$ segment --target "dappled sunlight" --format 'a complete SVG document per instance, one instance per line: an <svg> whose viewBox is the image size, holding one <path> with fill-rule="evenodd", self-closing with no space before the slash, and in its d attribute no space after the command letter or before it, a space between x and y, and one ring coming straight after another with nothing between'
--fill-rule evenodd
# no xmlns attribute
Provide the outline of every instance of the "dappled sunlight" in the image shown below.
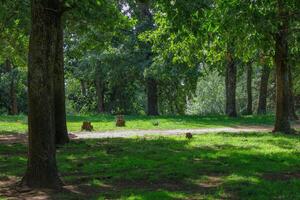
<svg viewBox="0 0 300 200"><path fill-rule="evenodd" d="M68 190L61 194L50 194L54 198L65 195L70 198L76 196L83 199L92 198L151 199L187 199L191 197L208 198L240 198L247 194L249 198L258 199L269 197L276 197L281 187L286 188L290 184L294 185L287 192L283 193L283 197L296 197L300 195L296 186L300 184L299 176L288 176L288 174L297 174L300 164L300 143L299 136L291 136L266 134L243 133L239 134L222 133L195 136L189 141L182 136L170 137L160 137L148 136L144 138L124 138L93 140L76 140L58 150L58 156L59 170ZM11 176L21 177L25 169L26 157L26 150L25 145L21 144L14 146L7 144L0 147L1 161L0 170L4 172L2 177ZM4 157L7 153L10 157ZM250 188L256 192L251 192Z"/></svg>

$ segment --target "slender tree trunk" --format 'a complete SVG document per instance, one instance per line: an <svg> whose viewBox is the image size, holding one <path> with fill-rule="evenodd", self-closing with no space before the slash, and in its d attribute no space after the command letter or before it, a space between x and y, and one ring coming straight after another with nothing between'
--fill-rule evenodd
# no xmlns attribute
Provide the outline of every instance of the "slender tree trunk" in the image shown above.
<svg viewBox="0 0 300 200"><path fill-rule="evenodd" d="M290 112L289 116L290 120L297 120L299 119L296 113L295 106L295 101L293 89L293 83L292 70L290 65L289 68L289 75L288 73L289 79L289 110Z"/></svg>
<svg viewBox="0 0 300 200"><path fill-rule="evenodd" d="M289 84L287 59L288 51L288 44L287 40L288 32L288 21L284 7L284 0L278 0L278 10L279 16L278 31L275 36L275 52L276 74L276 119L274 131L275 132L291 133L292 132L289 119Z"/></svg>
<svg viewBox="0 0 300 200"><path fill-rule="evenodd" d="M158 97L157 84L156 80L152 78L148 78L147 81L147 88L148 106L148 115L152 115L154 116L159 115L158 108Z"/></svg>
<svg viewBox="0 0 300 200"><path fill-rule="evenodd" d="M9 114L12 115L17 115L18 113L17 99L16 88L16 83L15 81L16 77L14 77L14 71L13 66L10 60L8 58L5 62L6 67L7 71L10 75L10 86L9 90L10 98L10 107Z"/></svg>
<svg viewBox="0 0 300 200"><path fill-rule="evenodd" d="M103 84L99 78L96 78L95 82L96 90L97 100L98 98L97 103L97 109L98 113L103 113L105 112L104 99L104 89Z"/></svg>
<svg viewBox="0 0 300 200"><path fill-rule="evenodd" d="M225 86L226 84L226 114L230 117L237 117L236 104L236 88L237 74L237 70L236 66L232 57L232 55L229 55L228 57L228 61L226 69Z"/></svg>
<svg viewBox="0 0 300 200"><path fill-rule="evenodd" d="M13 115L17 115L18 113L17 97L16 90L16 84L14 79L12 79L10 85L10 93L11 105L11 109L10 114Z"/></svg>
<svg viewBox="0 0 300 200"><path fill-rule="evenodd" d="M268 66L264 65L262 69L260 85L259 98L257 114L260 115L265 115L267 112L267 99L268 89L268 85L270 74L270 68Z"/></svg>
<svg viewBox="0 0 300 200"><path fill-rule="evenodd" d="M21 186L27 186L33 188L52 188L56 189L61 188L62 183L59 177L56 162L55 136L54 91L54 76L53 78L56 53L57 27L57 13L59 0L31 0L31 28L29 50L28 77L29 112L28 118L29 128L28 161L26 173L21 182Z"/></svg>
<svg viewBox="0 0 300 200"><path fill-rule="evenodd" d="M56 62L54 68L54 90L55 96L54 94L55 110L55 121L56 133L55 137L56 143L57 145L61 145L65 144L69 142L66 120L65 96L65 91L64 68L64 51L63 47L64 43L64 39L63 41L64 36L62 20L62 14L60 11L58 14L57 32L56 53ZM59 11L63 10L60 7Z"/></svg>
<svg viewBox="0 0 300 200"><path fill-rule="evenodd" d="M253 113L252 103L253 105L252 96L252 73L253 75L252 63L248 63L247 68L247 109L246 114L248 115L252 115Z"/></svg>
<svg viewBox="0 0 300 200"><path fill-rule="evenodd" d="M80 80L81 88L81 92L83 96L86 96L87 94L87 89L86 86L87 88L86 83L84 80Z"/></svg>

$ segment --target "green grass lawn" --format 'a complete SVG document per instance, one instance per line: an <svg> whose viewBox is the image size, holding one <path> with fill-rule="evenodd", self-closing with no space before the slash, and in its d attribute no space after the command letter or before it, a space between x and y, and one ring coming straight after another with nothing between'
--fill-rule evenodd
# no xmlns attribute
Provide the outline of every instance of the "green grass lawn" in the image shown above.
<svg viewBox="0 0 300 200"><path fill-rule="evenodd" d="M125 116L126 120L126 127L122 128L115 128L115 117L111 115L91 115L87 116L68 116L68 127L69 131L81 131L81 126L83 121L91 121L95 131L131 129L179 129L202 128L232 127L242 125L272 125L274 121L273 116L244 116L237 118L231 118L224 116L208 116L204 117L198 116L160 116L156 117L140 116ZM27 131L27 116L0 116L0 132L20 132L22 133ZM154 122L159 122L159 126L154 126Z"/></svg>
<svg viewBox="0 0 300 200"><path fill-rule="evenodd" d="M73 190L60 193L49 193L52 199L111 199L144 200L193 199L251 199L255 200L274 199L300 199L300 137L266 133L262 134L247 133L239 134L220 133L194 136L190 141L183 136L112 139L74 141L59 150L57 155L59 170L64 181L68 185L73 185ZM26 162L26 146L21 144L0 144L0 161L1 181L8 177L21 177L24 173ZM74 187L78 193L74 193Z"/></svg>

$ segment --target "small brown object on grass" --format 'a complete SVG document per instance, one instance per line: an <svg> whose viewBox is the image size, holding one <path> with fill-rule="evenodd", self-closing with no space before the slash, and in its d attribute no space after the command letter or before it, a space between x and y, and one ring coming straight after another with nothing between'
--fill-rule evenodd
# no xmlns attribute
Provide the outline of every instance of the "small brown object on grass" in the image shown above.
<svg viewBox="0 0 300 200"><path fill-rule="evenodd" d="M93 131L93 125L92 127L91 122L86 121L84 122L83 123L81 129L83 131Z"/></svg>
<svg viewBox="0 0 300 200"><path fill-rule="evenodd" d="M192 139L193 136L192 133L186 133L186 138L188 139Z"/></svg>
<svg viewBox="0 0 300 200"><path fill-rule="evenodd" d="M116 126L119 127L124 127L125 125L125 120L123 115L117 115L116 120Z"/></svg>

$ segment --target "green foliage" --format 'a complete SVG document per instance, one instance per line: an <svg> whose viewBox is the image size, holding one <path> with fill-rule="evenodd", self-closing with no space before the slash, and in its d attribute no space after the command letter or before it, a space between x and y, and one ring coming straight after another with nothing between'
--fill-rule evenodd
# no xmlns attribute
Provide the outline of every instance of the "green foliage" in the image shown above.
<svg viewBox="0 0 300 200"><path fill-rule="evenodd" d="M189 113L222 113L221 109L224 105L220 82L218 86L218 95L215 102L212 97L206 97L209 93L209 86L217 82L212 79L206 85L202 78L218 71L221 77L224 72L227 57L231 53L239 69L239 79L244 76L243 72L245 63L252 62L256 70L265 64L273 69L274 43L274 35L277 31L278 19L277 1L199 0L192 1L180 0L165 1L139 0L86 0L82 1L72 0L64 0L62 7L65 38L64 42L67 101L68 112L72 114L77 113L96 113L98 101L95 82L99 81L102 88L105 111L109 113L142 114L146 112L147 78L153 78L158 83L159 109L161 114L185 114L188 106ZM18 102L22 112L26 112L26 71L30 21L30 1L14 1L2 0L0 7L0 66L6 59L10 59L18 72ZM292 68L294 81L294 91L296 95L300 94L299 70L300 72L299 45L300 39L298 13L300 6L299 1L289 0L284 2L283 6L287 13L289 20L289 64ZM2 73L0 81L0 112L6 112L9 100L7 93L8 75ZM245 82L240 81L238 85L238 106L240 111L244 111L245 94L244 89ZM257 95L257 82L259 73L255 73L253 80L256 84L254 94L255 100ZM193 105L187 105L187 99L194 101ZM82 92L84 84L86 92ZM205 94L199 94L202 89Z"/></svg>
<svg viewBox="0 0 300 200"><path fill-rule="evenodd" d="M5 64L0 64L0 114L4 114L9 112L11 105L11 96L10 92L11 88L11 82L13 81L15 85L17 104L19 112L23 113L27 113L27 78L26 71L24 71L24 68L16 67L18 66L13 66L13 68L8 71L6 68Z"/></svg>

